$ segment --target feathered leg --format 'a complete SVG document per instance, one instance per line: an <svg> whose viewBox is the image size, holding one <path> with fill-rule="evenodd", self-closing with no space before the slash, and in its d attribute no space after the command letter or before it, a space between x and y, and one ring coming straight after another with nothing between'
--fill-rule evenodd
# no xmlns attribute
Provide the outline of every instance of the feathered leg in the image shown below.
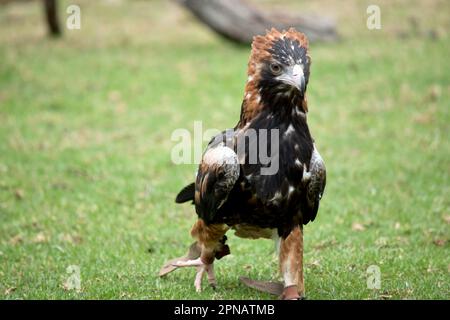
<svg viewBox="0 0 450 320"><path fill-rule="evenodd" d="M197 267L197 272L194 283L197 292L201 291L202 278L206 272L209 284L214 288L216 287L216 281L214 271L214 265L213 265L215 258L219 259L229 253L229 248L225 243L226 239L225 234L228 229L227 225L220 224L206 225L202 219L199 219L194 225L191 231L191 235L196 238L201 249L201 253L199 258L191 260L174 262L174 265L178 267Z"/></svg>
<svg viewBox="0 0 450 320"><path fill-rule="evenodd" d="M301 226L296 226L286 238L281 238L280 249L279 253L280 269L282 275L284 279L284 288L282 298L286 300L300 299L304 297L303 261L303 231Z"/></svg>

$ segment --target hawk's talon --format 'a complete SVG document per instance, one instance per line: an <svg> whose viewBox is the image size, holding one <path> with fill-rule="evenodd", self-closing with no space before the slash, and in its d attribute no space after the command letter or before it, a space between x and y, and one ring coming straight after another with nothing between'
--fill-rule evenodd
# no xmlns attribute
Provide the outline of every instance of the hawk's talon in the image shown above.
<svg viewBox="0 0 450 320"><path fill-rule="evenodd" d="M214 271L214 264L206 264L202 262L201 258L192 260L184 261L177 261L172 265L179 267L197 267L197 271L194 282L195 287L197 292L201 292L201 286L203 277L206 272L208 280L211 287L214 289L216 288L216 281Z"/></svg>

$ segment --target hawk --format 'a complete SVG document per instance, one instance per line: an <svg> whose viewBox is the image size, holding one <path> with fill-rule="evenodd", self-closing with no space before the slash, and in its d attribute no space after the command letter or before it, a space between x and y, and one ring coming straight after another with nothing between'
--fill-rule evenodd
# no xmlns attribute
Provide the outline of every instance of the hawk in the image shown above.
<svg viewBox="0 0 450 320"><path fill-rule="evenodd" d="M316 147L307 123L308 108L306 94L310 74L311 58L309 54L307 37L292 28L286 31L270 30L263 36L254 37L248 68L248 75L239 121L233 130L226 130L212 139L203 154L194 183L188 185L177 195L176 202L181 203L191 201L195 206L198 219L192 227L191 234L196 240L187 256L170 261L170 271L178 267L197 266L197 272L194 283L197 290L201 290L202 279L206 273L210 286L215 287L214 261L229 253L225 233L232 229L237 237L275 239L278 248L279 266L283 281L280 291L282 299L301 299L305 293L303 273L303 226L315 219L326 184L326 171L324 163ZM265 145L265 155L270 155L269 161L261 155ZM168 273L168 268L160 274Z"/></svg>

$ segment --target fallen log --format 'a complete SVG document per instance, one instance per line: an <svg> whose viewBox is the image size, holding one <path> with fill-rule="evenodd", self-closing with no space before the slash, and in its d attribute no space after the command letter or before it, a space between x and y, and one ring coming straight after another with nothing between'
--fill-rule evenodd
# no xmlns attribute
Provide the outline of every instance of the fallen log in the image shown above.
<svg viewBox="0 0 450 320"><path fill-rule="evenodd" d="M332 19L319 16L311 16L300 14L282 13L280 12L268 13L256 8L243 0L175 0L189 10L197 18L211 29L222 36L232 41L245 44L251 43L254 35L264 34L266 29L273 27L280 29L288 29L291 27L306 34L311 42L320 41L335 41L338 37L335 23Z"/></svg>

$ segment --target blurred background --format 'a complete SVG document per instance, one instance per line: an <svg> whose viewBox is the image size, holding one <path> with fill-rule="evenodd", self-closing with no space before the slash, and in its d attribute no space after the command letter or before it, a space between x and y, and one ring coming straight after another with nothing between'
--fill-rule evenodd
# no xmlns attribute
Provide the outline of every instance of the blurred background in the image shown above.
<svg viewBox="0 0 450 320"><path fill-rule="evenodd" d="M327 187L317 219L305 228L306 290L309 299L448 299L450 266L449 127L450 62L449 57L450 2L443 0L405 1L255 0L233 12L225 2L216 1L205 16L194 1L131 0L65 1L32 1L0 0L0 299L96 298L147 299L249 299L272 298L239 285L238 276L269 280L277 278L277 261L272 242L243 240L230 236L231 255L216 264L219 289L195 293L192 283L194 270L180 270L161 280L155 276L165 260L183 254L191 240L188 232L196 217L193 207L174 205L174 197L181 187L193 180L196 165L174 165L171 160L171 133L178 128L193 130L194 121L203 121L203 128L233 128L239 117L249 54L248 34L261 28L260 21L278 26L294 24L311 36L312 71L308 89L309 126L328 168ZM380 266L382 283L379 290L367 289L367 268L372 265ZM368 5L380 7L381 29L368 30ZM68 7L74 4L80 8L80 29L67 29ZM206 24L225 20L220 34ZM79 286L71 286L74 267L78 267ZM53 27L49 29L46 17L50 17ZM217 11L221 4L230 11Z"/></svg>

